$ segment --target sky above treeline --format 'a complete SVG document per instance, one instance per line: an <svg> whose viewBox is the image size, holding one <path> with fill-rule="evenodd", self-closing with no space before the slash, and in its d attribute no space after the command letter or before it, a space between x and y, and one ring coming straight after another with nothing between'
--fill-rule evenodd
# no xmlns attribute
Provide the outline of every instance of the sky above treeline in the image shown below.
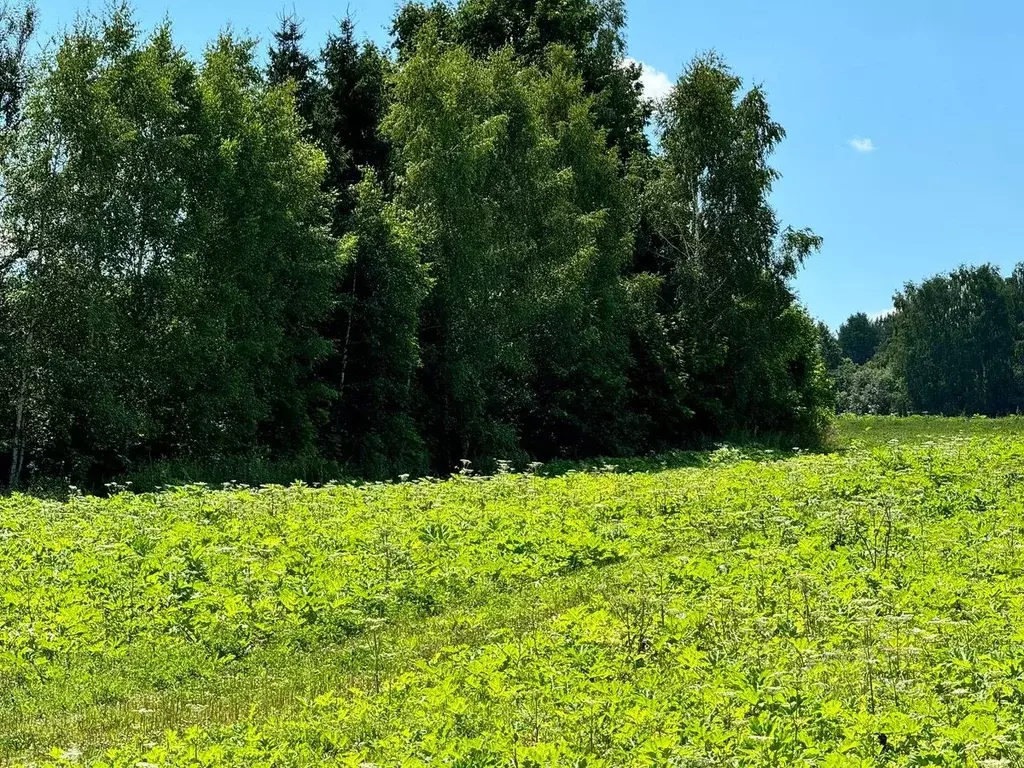
<svg viewBox="0 0 1024 768"><path fill-rule="evenodd" d="M765 86L775 117L789 132L775 159L783 175L772 198L785 224L810 227L825 238L822 252L809 261L797 281L798 294L811 313L836 328L851 312L885 313L901 285L968 263L994 262L1007 274L1024 255L1024 156L1022 149L1024 58L1019 48L1024 6L1008 0L862 0L856 3L824 3L819 0L684 2L677 0L627 0L629 56L645 65L645 85L652 96L663 95L694 54L715 48L745 81ZM140 0L135 4L141 25L148 28L165 18L172 19L177 40L196 54L224 26L267 40L281 14L293 11L304 20L310 46L315 48L347 12L355 19L359 34L386 45L395 0ZM103 10L103 1L38 0L44 40L69 25L82 10Z"/></svg>

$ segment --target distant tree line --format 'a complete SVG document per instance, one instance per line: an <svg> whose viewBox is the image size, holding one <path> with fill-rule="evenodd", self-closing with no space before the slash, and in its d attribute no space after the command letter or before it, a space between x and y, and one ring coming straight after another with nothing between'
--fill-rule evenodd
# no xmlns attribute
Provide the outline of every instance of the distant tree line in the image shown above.
<svg viewBox="0 0 1024 768"><path fill-rule="evenodd" d="M995 266L985 264L931 277L919 284L909 283L894 298L894 311L874 320L861 313L852 315L834 336L824 324L818 324L822 354L834 380L839 410L857 413L927 413L949 415L1001 415L1018 412L1024 404L1024 264L1018 266L1009 277L1003 277Z"/></svg>
<svg viewBox="0 0 1024 768"><path fill-rule="evenodd" d="M183 459L214 462L237 456L315 457L371 478L450 469L460 460L543 459L648 452L733 433L778 433L809 442L821 437L833 405L817 329L792 293L792 278L821 242L811 231L784 227L767 201L776 178L770 157L784 135L759 87L747 88L714 53L694 58L662 104L644 98L639 67L626 58L622 0L464 0L456 4L409 2L397 11L389 50L359 40L350 20L329 31L319 51L307 48L299 19L282 18L265 58L256 42L224 32L197 62L175 43L169 23L143 34L126 5L78 22L38 61L25 55L36 12L9 6L0 25L0 114L2 119L3 245L0 255L0 468L11 487L40 474L100 482L152 462Z"/></svg>

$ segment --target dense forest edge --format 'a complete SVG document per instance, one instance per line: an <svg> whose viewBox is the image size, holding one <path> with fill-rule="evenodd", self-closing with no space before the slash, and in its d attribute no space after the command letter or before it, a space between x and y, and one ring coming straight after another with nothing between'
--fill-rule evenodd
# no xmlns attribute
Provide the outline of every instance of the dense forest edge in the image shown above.
<svg viewBox="0 0 1024 768"><path fill-rule="evenodd" d="M992 416L1019 413L1024 400L1024 264L1019 264L1007 278L992 264L982 264L931 277L919 284L909 283L895 295L893 311L875 318L857 312L841 325L836 334L819 322L822 354L834 383L839 411L860 414L978 414Z"/></svg>
<svg viewBox="0 0 1024 768"><path fill-rule="evenodd" d="M34 7L5 6L0 21L0 140L3 244L0 250L0 484L12 489L74 483L93 489L128 476L164 479L391 477L450 472L466 460L477 467L661 453L735 437L812 448L827 443L835 411L1002 414L1016 410L1021 390L1019 281L985 266L907 287L886 319L851 318L835 336L801 307L792 280L822 242L812 230L785 225L770 205L773 152L785 136L761 87L744 84L714 52L694 57L664 101L644 96L639 65L627 56L622 1L461 0L458 4L409 2L397 8L387 50L361 39L349 18L309 46L300 18L283 16L268 46L225 31L196 60L175 42L170 22L143 31L126 4L81 19L38 55L29 54L39 15Z"/></svg>

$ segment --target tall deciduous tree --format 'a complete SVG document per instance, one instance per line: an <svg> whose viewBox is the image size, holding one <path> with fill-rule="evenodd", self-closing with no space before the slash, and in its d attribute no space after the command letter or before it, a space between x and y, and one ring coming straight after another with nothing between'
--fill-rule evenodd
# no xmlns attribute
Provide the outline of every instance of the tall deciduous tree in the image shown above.
<svg viewBox="0 0 1024 768"><path fill-rule="evenodd" d="M25 354L28 345L24 329L17 326L15 305L17 301L19 256L6 227L0 242L0 394L7 395L7 406L0 409L0 481L14 483L20 475L25 443L25 414L28 407L28 387L31 374ZM16 133L22 122L24 99L29 82L29 65L27 49L36 27L37 13L35 6L4 4L0 9L0 161L5 170L16 141ZM5 173L0 182L4 190L3 201L7 200Z"/></svg>
<svg viewBox="0 0 1024 768"><path fill-rule="evenodd" d="M640 66L626 58L624 34L626 16L623 0L463 0L453 9L439 2L428 5L421 2L408 3L399 10L393 29L399 51L406 56L414 45L418 30L429 23L446 39L467 47L474 56L483 57L509 46L529 64L542 65L549 46L557 45L569 49L575 68L581 73L585 91L594 97L593 112L599 125L606 130L608 142L620 150L623 159L649 149L645 131L652 107L645 101L640 80Z"/></svg>
<svg viewBox="0 0 1024 768"><path fill-rule="evenodd" d="M512 414L529 400L528 376L533 375L526 341L531 283L536 271L536 243L529 243L529 223L543 201L536 193L537 125L524 93L522 72L509 53L492 62L477 61L462 47L452 47L420 37L415 53L406 61L396 80L396 103L387 120L388 135L398 144L404 169L400 201L407 210L417 212L427 230L424 257L436 282L425 306L422 338L424 366L421 382L426 407L421 417L438 466L446 469L461 458L512 457L519 447Z"/></svg>
<svg viewBox="0 0 1024 768"><path fill-rule="evenodd" d="M808 230L783 229L767 199L778 174L770 165L770 155L786 133L771 117L765 95L759 87L743 92L742 83L715 54L693 60L662 107L660 118L663 153L646 187L647 213L655 236L643 261L663 275L668 330L689 374L690 403L699 429L717 433L731 429L817 432L827 397L814 326L797 304L789 284L803 260L819 247L820 239Z"/></svg>
<svg viewBox="0 0 1024 768"><path fill-rule="evenodd" d="M617 158L607 150L579 78L565 49L552 48L543 66L525 66L508 47L486 59L475 58L465 48L421 35L414 54L405 62L396 82L396 98L387 129L399 150L403 173L399 187L402 206L418 213L429 232L424 251L436 283L426 303L423 323L425 432L435 436L434 454L442 466L464 457L511 457L523 444L540 453L586 450L611 437L625 401L625 368L629 353L621 319L625 296L619 277L630 246L628 211Z"/></svg>
<svg viewBox="0 0 1024 768"><path fill-rule="evenodd" d="M215 173L202 172L196 186L202 184L200 224L204 227L202 258L209 286L209 311L218 318L216 340L236 358L234 378L250 400L257 442L280 452L297 451L311 447L314 436L312 415L325 394L312 377L313 363L326 356L329 346L316 329L332 303L331 287L337 275L337 245L329 230L329 197L321 188L327 164L322 150L302 139L303 125L296 115L294 97L289 88L266 86L254 65L254 43L222 35L207 51L200 76L205 138L210 151L207 167Z"/></svg>
<svg viewBox="0 0 1024 768"><path fill-rule="evenodd" d="M622 276L632 250L632 222L628 192L617 153L607 148L604 132L597 126L596 98L587 94L583 80L574 68L572 51L554 44L530 84L532 108L537 114L540 147L544 150L539 196L531 203L541 202L529 236L537 242L539 265L534 303L537 314L532 335L534 369L532 404L521 423L525 449L538 456L606 454L633 450L637 438L627 410L627 374L630 358L626 321L627 295Z"/></svg>
<svg viewBox="0 0 1024 768"><path fill-rule="evenodd" d="M68 472L92 465L109 468L137 449L157 431L154 406L167 392L156 374L156 358L168 342L169 329L163 297L182 230L178 222L185 186L177 168L191 149L186 133L195 126L195 71L171 43L168 29L160 28L146 47L137 46L137 30L127 10L121 7L98 27L83 22L64 39L27 102L25 123L8 170L6 220L15 255L12 323L22 339L18 357L26 374L18 386L14 478L26 453L46 457Z"/></svg>

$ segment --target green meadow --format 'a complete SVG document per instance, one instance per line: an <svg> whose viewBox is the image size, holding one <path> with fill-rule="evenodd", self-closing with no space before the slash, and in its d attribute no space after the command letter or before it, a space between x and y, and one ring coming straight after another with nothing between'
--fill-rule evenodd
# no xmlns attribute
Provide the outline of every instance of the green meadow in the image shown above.
<svg viewBox="0 0 1024 768"><path fill-rule="evenodd" d="M17 494L0 499L0 757L9 764L124 766L793 766L1015 766L1024 762L1024 420L840 418L831 453L721 448L705 454L567 469L362 485L181 487L153 493L47 500Z"/></svg>

